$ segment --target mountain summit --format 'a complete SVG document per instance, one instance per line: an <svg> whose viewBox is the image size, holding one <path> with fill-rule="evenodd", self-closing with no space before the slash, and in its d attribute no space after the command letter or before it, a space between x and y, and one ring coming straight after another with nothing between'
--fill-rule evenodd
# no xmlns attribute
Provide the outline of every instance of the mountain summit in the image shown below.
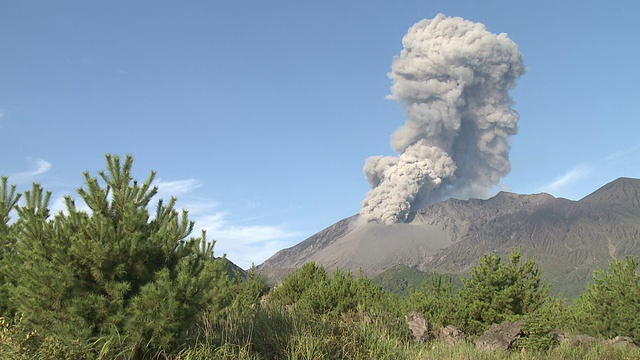
<svg viewBox="0 0 640 360"><path fill-rule="evenodd" d="M488 200L473 199L467 200L451 199L431 205L411 214L406 222L393 224L360 223L357 215L341 220L294 246L280 251L258 266L258 270L267 275L276 276L313 261L330 270L338 268L344 270L363 271L372 277L400 263L424 271L458 274L467 273L484 253L491 252L507 255L511 248L521 246L524 254L535 257L545 276L567 292L579 291L594 269L607 266L611 259L628 255L640 256L640 179L619 178L578 201L572 201L547 194L521 195L502 191Z"/></svg>

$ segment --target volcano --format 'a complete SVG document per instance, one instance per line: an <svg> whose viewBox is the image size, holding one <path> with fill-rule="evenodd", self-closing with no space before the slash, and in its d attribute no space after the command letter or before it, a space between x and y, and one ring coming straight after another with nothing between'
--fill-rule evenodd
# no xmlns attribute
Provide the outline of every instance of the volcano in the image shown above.
<svg viewBox="0 0 640 360"><path fill-rule="evenodd" d="M375 276L399 264L424 271L454 274L466 274L484 253L491 252L506 256L515 247L521 247L524 255L533 256L541 267L545 278L553 280L554 286L568 293L579 291L597 267L606 268L609 261L617 257L640 256L640 179L619 178L578 201L557 198L546 193L527 195L502 192L486 200L475 199L463 200L451 199L433 204L410 215L406 222L393 224L363 223L357 215L341 220L294 246L280 251L258 266L258 271L279 281L284 274L309 262L315 262L330 270L350 270L356 273L362 270L367 276Z"/></svg>

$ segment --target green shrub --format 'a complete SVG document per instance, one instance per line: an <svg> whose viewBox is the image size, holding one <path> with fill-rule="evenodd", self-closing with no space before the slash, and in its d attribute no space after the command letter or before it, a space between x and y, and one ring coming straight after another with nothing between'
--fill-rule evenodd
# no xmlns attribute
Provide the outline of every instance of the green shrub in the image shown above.
<svg viewBox="0 0 640 360"><path fill-rule="evenodd" d="M356 311L360 306L372 311L384 308L388 309L391 304L387 300L393 297L383 290L381 286L368 279L361 273L358 277L354 277L350 271L344 272L336 269L330 277L323 267L312 262L306 264L300 269L287 276L281 285L274 288L270 294L270 302L286 306L292 306L298 311L317 315L338 314Z"/></svg>
<svg viewBox="0 0 640 360"><path fill-rule="evenodd" d="M305 264L299 269L289 274L281 284L276 286L270 293L269 300L283 305L292 305L296 303L310 290L328 281L328 275L323 266L318 266L313 261Z"/></svg>
<svg viewBox="0 0 640 360"><path fill-rule="evenodd" d="M587 290L579 296L570 307L573 318L572 325L574 330L596 336L610 338L617 336L630 336L636 343L640 343L640 275L638 271L638 258L628 257L624 259L616 259L610 262L608 270L595 270L593 277L593 282L587 286Z"/></svg>
<svg viewBox="0 0 640 360"><path fill-rule="evenodd" d="M418 311L424 314L434 328L443 327L449 325L460 326L460 314L462 307L458 293L458 289L454 288L452 276L444 275L433 275L424 280L420 289L411 291L408 302L407 313L410 311Z"/></svg>
<svg viewBox="0 0 640 360"><path fill-rule="evenodd" d="M503 262L499 255L489 253L484 255L477 266L472 269L468 279L463 279L464 288L460 296L464 306L462 310L466 332L473 334L478 334L494 323L498 323L508 320L513 320L526 314L535 312L548 300L550 285L541 285L540 274L540 269L532 258L528 258L521 264L521 249L512 249L507 263Z"/></svg>
<svg viewBox="0 0 640 360"><path fill-rule="evenodd" d="M537 310L531 313L524 315L524 323L523 327L526 337L519 340L519 344L520 348L530 351L535 351L539 352L548 350L559 345L559 339L555 337L553 331L562 329L566 324L569 318L568 311L565 305L565 299L558 297L551 299Z"/></svg>

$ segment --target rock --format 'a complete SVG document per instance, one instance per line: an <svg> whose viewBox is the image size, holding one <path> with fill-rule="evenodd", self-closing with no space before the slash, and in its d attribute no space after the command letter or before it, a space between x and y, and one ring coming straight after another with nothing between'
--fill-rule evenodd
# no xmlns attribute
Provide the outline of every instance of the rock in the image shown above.
<svg viewBox="0 0 640 360"><path fill-rule="evenodd" d="M419 312L413 311L405 316L405 320L415 340L420 341L428 341L431 339L430 330L430 324L423 314Z"/></svg>
<svg viewBox="0 0 640 360"><path fill-rule="evenodd" d="M589 347L594 345L599 342L597 338L584 334L580 334L576 335L565 335L564 339L562 339L562 342L566 342L574 346Z"/></svg>
<svg viewBox="0 0 640 360"><path fill-rule="evenodd" d="M609 340L605 340L603 344L613 345L624 348L636 348L638 347L633 341L630 337L622 336L617 336L614 338Z"/></svg>
<svg viewBox="0 0 640 360"><path fill-rule="evenodd" d="M504 322L500 324L493 324L476 342L476 348L483 351L488 351L501 350L505 351L513 347L517 339L523 335L522 327L523 321L519 320L515 322Z"/></svg>
<svg viewBox="0 0 640 360"><path fill-rule="evenodd" d="M269 297L270 293L266 293L268 294L264 294L260 299L260 304L262 308L266 308L268 304L269 300Z"/></svg>
<svg viewBox="0 0 640 360"><path fill-rule="evenodd" d="M634 342L632 338L624 336L617 336L611 339L601 341L598 339L589 335L583 334L565 334L560 330L552 330L551 332L556 340L562 343L567 343L572 345L587 348L600 343L606 345L613 345L617 347L630 348L637 348L638 346Z"/></svg>
<svg viewBox="0 0 640 360"><path fill-rule="evenodd" d="M567 335L565 335L564 331L560 329L553 329L549 331L549 332L553 341L557 343L562 343L567 341Z"/></svg>
<svg viewBox="0 0 640 360"><path fill-rule="evenodd" d="M448 345L457 343L465 338L466 334L454 326L449 324L448 326L438 329L436 333L437 339L444 344Z"/></svg>

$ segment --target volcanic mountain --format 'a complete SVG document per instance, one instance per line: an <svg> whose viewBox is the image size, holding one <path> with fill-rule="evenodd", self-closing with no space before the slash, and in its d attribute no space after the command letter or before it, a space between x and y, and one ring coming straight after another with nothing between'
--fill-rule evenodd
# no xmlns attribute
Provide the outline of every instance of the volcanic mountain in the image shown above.
<svg viewBox="0 0 640 360"><path fill-rule="evenodd" d="M597 267L607 267L610 260L629 255L640 256L640 179L619 178L578 201L572 201L547 194L521 195L502 191L488 200L473 199L467 200L451 199L428 206L411 215L406 222L387 225L373 223L361 224L357 215L341 220L294 246L280 251L257 267L259 272L276 279L312 260L330 270L336 269L358 271L362 269L368 276L375 276L399 264L403 264L424 271L455 274L466 274L484 253L492 252L506 256L513 247L521 247L525 255L534 257L542 269L544 278L553 279L554 287L561 287L566 294L579 291Z"/></svg>

